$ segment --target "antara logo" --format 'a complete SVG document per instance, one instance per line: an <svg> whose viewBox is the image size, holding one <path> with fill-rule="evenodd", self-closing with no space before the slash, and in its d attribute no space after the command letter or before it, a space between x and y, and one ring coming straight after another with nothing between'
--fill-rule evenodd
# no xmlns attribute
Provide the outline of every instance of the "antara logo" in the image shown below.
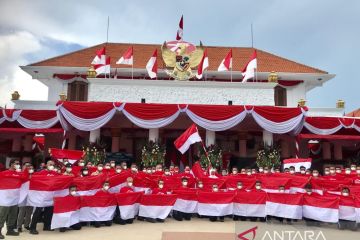
<svg viewBox="0 0 360 240"><path fill-rule="evenodd" d="M326 238L322 231L302 231L266 231L261 240L326 240Z"/></svg>
<svg viewBox="0 0 360 240"><path fill-rule="evenodd" d="M258 227L256 226L243 232L238 234L238 239L241 240L254 240L256 236L256 231ZM249 234L251 233L252 238L248 238L244 236L248 234Z"/></svg>

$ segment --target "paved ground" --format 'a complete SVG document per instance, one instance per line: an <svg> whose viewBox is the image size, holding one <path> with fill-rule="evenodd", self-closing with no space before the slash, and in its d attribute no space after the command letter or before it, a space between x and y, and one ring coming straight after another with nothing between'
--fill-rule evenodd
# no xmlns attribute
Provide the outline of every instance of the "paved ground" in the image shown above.
<svg viewBox="0 0 360 240"><path fill-rule="evenodd" d="M21 234L20 237L6 237L6 239L21 240L29 240L33 239L40 240L131 240L199 240L205 239L208 240L218 239L225 240L235 239L235 228L237 233L256 227L256 239L265 240L280 239L282 238L274 238L274 234L282 234L285 236L284 240L290 239L295 240L302 239L306 239L304 234L311 234L311 230L315 235L311 238L307 237L307 240L315 239L322 240L324 239L329 240L347 239L352 240L360 239L360 231L354 232L347 230L339 230L333 225L324 224L322 227L307 227L301 222L292 225L280 224L276 222L271 224L256 222L235 222L230 219L226 219L225 222L210 222L206 219L201 219L195 218L190 221L185 221L179 222L172 219L167 219L165 223L152 223L137 221L130 225L114 225L110 227L102 227L98 229L91 227L86 227L79 231L70 231L63 233L57 231L51 232L42 232L41 230L39 235L31 235L26 231ZM321 230L324 237L319 235ZM251 232L247 236L251 239ZM43 228L39 223L39 229Z"/></svg>

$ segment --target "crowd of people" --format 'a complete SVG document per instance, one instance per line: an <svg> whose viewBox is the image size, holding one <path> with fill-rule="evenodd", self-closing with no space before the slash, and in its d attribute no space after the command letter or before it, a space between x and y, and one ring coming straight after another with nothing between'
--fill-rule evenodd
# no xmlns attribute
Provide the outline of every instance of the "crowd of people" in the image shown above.
<svg viewBox="0 0 360 240"><path fill-rule="evenodd" d="M151 177L156 183L146 194L169 194L177 190L191 190L213 192L220 192L237 191L241 194L242 191L263 191L263 183L259 178L251 188L245 187L243 182L239 180L234 187L220 186L214 182L211 186L204 186L204 179L224 179L235 176L248 177L286 175L299 176L306 176L310 179L341 180L347 179L353 185L360 185L360 167L353 164L343 169L339 167L325 167L322 176L319 171L315 169L307 169L301 166L299 172L295 172L295 167L286 168L281 171L280 168L269 169L265 167L236 169L238 168L234 167L229 171L225 168L220 171L214 168L205 169L201 167L199 163L195 163L193 167L185 166L182 172L177 165L164 168L161 164L154 167L143 168L141 171L136 164L132 163L129 168L126 162L118 164L114 161L110 161L105 163L100 163L95 166L89 162L87 163L81 159L72 165L66 158L61 161L49 159L37 169L30 163L21 164L20 160L14 159L10 163L10 167L6 170L0 172L0 176L17 176L23 178L30 178L35 175L54 176L64 175L85 178L91 176L104 175L111 176L125 172L131 173L131 176L127 177L125 185L120 189L120 193L127 193L136 191L133 182L135 176L142 178ZM37 230L37 224L43 221L43 231L54 231L51 227L51 223L53 212L53 206L43 207L35 207L24 204L10 206L0 206L0 230L3 228L6 222L7 228L6 236L17 236L26 229L31 234L40 234ZM270 221L275 220L291 224L293 220L269 216L263 218L239 216L235 215L229 216L212 216L208 217L197 214L187 213L173 210L169 216L179 221L189 220L193 217L207 218L211 221L224 221L224 217L231 217L235 221ZM110 226L114 223L119 224L132 224L134 219L129 219L125 220L121 219L118 208L112 221L83 223L77 223L71 226L70 229L79 230L86 225L91 225L95 227L100 227L101 225ZM102 188L95 193L95 197L109 194L110 184L105 180L102 185ZM339 221L339 228L349 228L356 231L357 226L357 222ZM168 186L166 179L171 177L180 179L181 183L176 188ZM319 194L314 191L310 182L304 186L304 194ZM350 187L344 186L341 190L340 194L346 197L351 196ZM78 196L76 184L69 187L69 196ZM139 216L137 219L153 222L162 222L162 219L155 219L143 218ZM319 225L319 222L311 219L305 219L308 225ZM285 186L279 184L278 193L285 193ZM60 228L61 233L69 229L66 228ZM4 235L0 232L0 239L4 239Z"/></svg>

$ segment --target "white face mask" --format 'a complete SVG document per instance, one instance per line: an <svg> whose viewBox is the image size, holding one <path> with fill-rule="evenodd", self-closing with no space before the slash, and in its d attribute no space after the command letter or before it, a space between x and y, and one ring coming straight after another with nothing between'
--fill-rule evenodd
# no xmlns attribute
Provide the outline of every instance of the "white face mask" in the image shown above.
<svg viewBox="0 0 360 240"><path fill-rule="evenodd" d="M296 172L294 170L290 170L290 174L294 174Z"/></svg>
<svg viewBox="0 0 360 240"><path fill-rule="evenodd" d="M242 185L237 185L237 189L242 189Z"/></svg>
<svg viewBox="0 0 360 240"><path fill-rule="evenodd" d="M14 170L17 172L21 172L21 169L19 168Z"/></svg>
<svg viewBox="0 0 360 240"><path fill-rule="evenodd" d="M74 196L78 193L76 191L72 191L69 193L73 196Z"/></svg>
<svg viewBox="0 0 360 240"><path fill-rule="evenodd" d="M14 165L15 169L20 169L22 167L18 164Z"/></svg>
<svg viewBox="0 0 360 240"><path fill-rule="evenodd" d="M263 168L259 168L259 172L262 173L264 171Z"/></svg>
<svg viewBox="0 0 360 240"><path fill-rule="evenodd" d="M351 170L354 171L356 170L356 166L351 166Z"/></svg>
<svg viewBox="0 0 360 240"><path fill-rule="evenodd" d="M128 186L131 187L133 186L133 182L128 182Z"/></svg>
<svg viewBox="0 0 360 240"><path fill-rule="evenodd" d="M29 174L30 174L34 173L34 169L30 169L28 170Z"/></svg>
<svg viewBox="0 0 360 240"><path fill-rule="evenodd" d="M133 167L130 169L135 172L137 171L137 168Z"/></svg>
<svg viewBox="0 0 360 240"><path fill-rule="evenodd" d="M341 170L336 170L336 173L341 173Z"/></svg>
<svg viewBox="0 0 360 240"><path fill-rule="evenodd" d="M216 188L213 188L213 192L218 192L218 188L214 187Z"/></svg>
<svg viewBox="0 0 360 240"><path fill-rule="evenodd" d="M78 165L82 167L86 164L84 162L80 162Z"/></svg>
<svg viewBox="0 0 360 240"><path fill-rule="evenodd" d="M102 171L103 169L103 167L98 167L98 169L97 167L98 171Z"/></svg>
<svg viewBox="0 0 360 240"><path fill-rule="evenodd" d="M305 174L305 171L303 170L300 171L301 174Z"/></svg>
<svg viewBox="0 0 360 240"><path fill-rule="evenodd" d="M203 184L199 184L198 186L199 188L203 188Z"/></svg>
<svg viewBox="0 0 360 240"><path fill-rule="evenodd" d="M256 185L255 187L258 191L259 189L260 191L261 187L260 185Z"/></svg>
<svg viewBox="0 0 360 240"><path fill-rule="evenodd" d="M324 173L325 175L329 175L331 173L329 171L325 171Z"/></svg>
<svg viewBox="0 0 360 240"><path fill-rule="evenodd" d="M268 170L264 170L264 172L266 175L269 171Z"/></svg>
<svg viewBox="0 0 360 240"><path fill-rule="evenodd" d="M351 174L351 170L346 170L345 173L347 174Z"/></svg>
<svg viewBox="0 0 360 240"><path fill-rule="evenodd" d="M313 173L314 178L315 177L318 177L318 173Z"/></svg>
<svg viewBox="0 0 360 240"><path fill-rule="evenodd" d="M235 169L234 171L233 169L232 174L236 175L238 173Z"/></svg>
<svg viewBox="0 0 360 240"><path fill-rule="evenodd" d="M115 167L115 163L111 163L110 165L111 167Z"/></svg>
<svg viewBox="0 0 360 240"><path fill-rule="evenodd" d="M165 175L170 175L170 172L165 172Z"/></svg>
<svg viewBox="0 0 360 240"><path fill-rule="evenodd" d="M69 174L72 170L72 168L66 168L66 170Z"/></svg>
<svg viewBox="0 0 360 240"><path fill-rule="evenodd" d="M159 184L159 188L161 189L165 186L163 184Z"/></svg>
<svg viewBox="0 0 360 240"><path fill-rule="evenodd" d="M110 187L107 185L102 188L107 191Z"/></svg>
<svg viewBox="0 0 360 240"><path fill-rule="evenodd" d="M83 171L83 175L88 175L88 171Z"/></svg>
<svg viewBox="0 0 360 240"><path fill-rule="evenodd" d="M52 165L47 167L48 169L48 170L52 171L56 168Z"/></svg>
<svg viewBox="0 0 360 240"><path fill-rule="evenodd" d="M151 170L147 170L147 172L149 175L152 171Z"/></svg>
<svg viewBox="0 0 360 240"><path fill-rule="evenodd" d="M182 182L183 187L184 186L187 186L188 184L188 182Z"/></svg>
<svg viewBox="0 0 360 240"><path fill-rule="evenodd" d="M360 174L360 170L358 170L360 169L356 170L357 174Z"/></svg>
<svg viewBox="0 0 360 240"><path fill-rule="evenodd" d="M251 172L246 172L248 173L246 174L250 176L251 174Z"/></svg>
<svg viewBox="0 0 360 240"><path fill-rule="evenodd" d="M125 170L128 168L126 167L128 166L124 165L121 167Z"/></svg>
<svg viewBox="0 0 360 240"><path fill-rule="evenodd" d="M335 173L335 170L330 170L330 173L333 174Z"/></svg>
<svg viewBox="0 0 360 240"><path fill-rule="evenodd" d="M121 169L116 169L116 173L121 173Z"/></svg>
<svg viewBox="0 0 360 240"><path fill-rule="evenodd" d="M281 193L284 193L286 191L282 189L278 191Z"/></svg>
<svg viewBox="0 0 360 240"><path fill-rule="evenodd" d="M343 192L342 195L345 196L349 196L349 193L345 192Z"/></svg>
<svg viewBox="0 0 360 240"><path fill-rule="evenodd" d="M107 170L111 168L108 164L107 166L106 164L105 169L107 169Z"/></svg>
<svg viewBox="0 0 360 240"><path fill-rule="evenodd" d="M312 192L310 191L305 192L309 195L311 195Z"/></svg>

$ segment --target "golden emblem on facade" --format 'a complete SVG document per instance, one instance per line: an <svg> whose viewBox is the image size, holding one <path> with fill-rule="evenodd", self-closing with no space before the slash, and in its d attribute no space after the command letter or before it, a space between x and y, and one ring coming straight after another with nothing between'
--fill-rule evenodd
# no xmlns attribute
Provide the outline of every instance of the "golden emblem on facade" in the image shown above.
<svg viewBox="0 0 360 240"><path fill-rule="evenodd" d="M192 69L197 67L200 63L203 56L204 49L202 44L200 41L200 46L196 47L193 51L189 52L187 51L187 47L186 43L181 43L183 42L178 43L174 51L168 48L167 44L165 41L161 48L162 52L162 57L167 68L165 71L168 75L176 80L188 80L196 75L196 74L192 72Z"/></svg>

